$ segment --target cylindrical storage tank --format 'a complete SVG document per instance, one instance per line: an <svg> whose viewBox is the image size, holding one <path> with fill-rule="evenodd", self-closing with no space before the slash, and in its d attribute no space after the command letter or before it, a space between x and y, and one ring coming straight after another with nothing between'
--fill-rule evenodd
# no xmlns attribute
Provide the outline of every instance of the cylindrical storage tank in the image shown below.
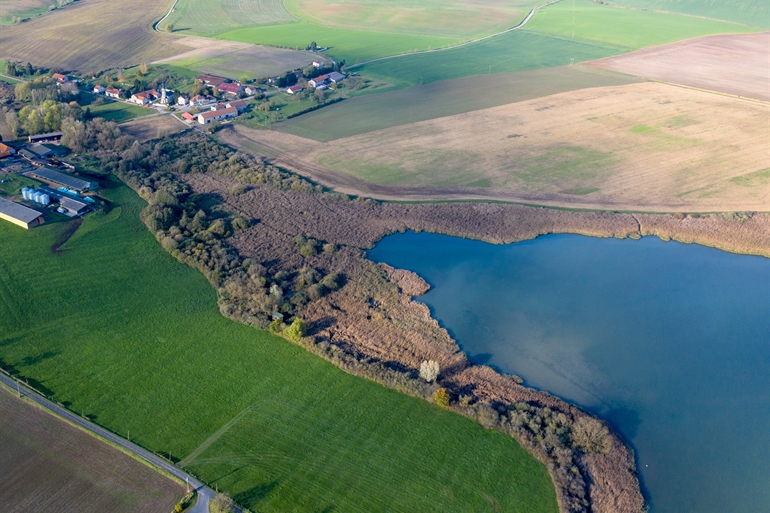
<svg viewBox="0 0 770 513"><path fill-rule="evenodd" d="M31 198L34 201L39 203L40 202L39 198L40 196L40 192L36 191L32 193Z"/></svg>
<svg viewBox="0 0 770 513"><path fill-rule="evenodd" d="M50 202L50 198L48 194L42 194L41 197L41 203L44 205L48 205Z"/></svg>
<svg viewBox="0 0 770 513"><path fill-rule="evenodd" d="M31 190L27 187L26 187L22 189L22 193L23 197L25 200L29 200L30 198L30 192Z"/></svg>

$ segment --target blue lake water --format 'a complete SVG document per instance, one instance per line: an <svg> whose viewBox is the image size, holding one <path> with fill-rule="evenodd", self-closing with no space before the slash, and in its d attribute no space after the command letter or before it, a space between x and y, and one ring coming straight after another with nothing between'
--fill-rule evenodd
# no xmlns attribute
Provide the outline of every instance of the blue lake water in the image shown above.
<svg viewBox="0 0 770 513"><path fill-rule="evenodd" d="M419 273L433 288L421 299L473 360L522 377L528 385L547 390L606 419L635 450L645 496L653 513L737 513L770 511L770 259L732 254L706 247L662 241L652 237L635 240L598 239L573 235L551 235L509 245L496 245L433 234L404 233L387 237L368 253L371 259Z"/></svg>

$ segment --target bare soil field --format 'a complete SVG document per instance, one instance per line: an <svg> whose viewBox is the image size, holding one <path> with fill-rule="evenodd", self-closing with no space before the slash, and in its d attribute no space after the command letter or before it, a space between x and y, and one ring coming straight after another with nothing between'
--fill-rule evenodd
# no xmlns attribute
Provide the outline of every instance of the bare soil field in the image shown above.
<svg viewBox="0 0 770 513"><path fill-rule="evenodd" d="M130 121L119 125L121 132L135 138L141 142L162 137L180 132L186 129L186 125L171 115L159 115Z"/></svg>
<svg viewBox="0 0 770 513"><path fill-rule="evenodd" d="M458 199L501 200L563 207L657 212L768 211L770 190L762 185L770 148L766 132L770 116L770 105L664 84L644 83L577 90L507 105L405 125L323 143L287 134L239 127L221 132L219 140L254 154L268 156L273 163L343 192L393 200L441 200Z"/></svg>
<svg viewBox="0 0 770 513"><path fill-rule="evenodd" d="M113 67L130 67L144 61L148 62L180 53L187 49L176 45L176 38L158 34L152 31L151 24L161 18L168 7L164 2L133 2L126 0L81 0L65 8L21 24L3 27L0 31L0 58L27 61L34 65L64 70L78 70L84 72L93 72Z"/></svg>
<svg viewBox="0 0 770 513"><path fill-rule="evenodd" d="M177 55L153 62L157 64L166 63L184 66L202 72L237 78L245 77L256 78L285 73L287 70L307 66L317 57L309 52L263 46L245 43L194 37L186 37L176 41L177 46L189 49Z"/></svg>
<svg viewBox="0 0 770 513"><path fill-rule="evenodd" d="M170 511L184 493L184 487L109 445L63 421L34 404L15 397L4 387L0 387L0 502L4 513L54 511L64 513L95 513L108 511L112 513L153 513Z"/></svg>
<svg viewBox="0 0 770 513"><path fill-rule="evenodd" d="M770 101L770 32L763 33L710 36L642 50L636 52L589 62L585 65L693 87L766 101Z"/></svg>

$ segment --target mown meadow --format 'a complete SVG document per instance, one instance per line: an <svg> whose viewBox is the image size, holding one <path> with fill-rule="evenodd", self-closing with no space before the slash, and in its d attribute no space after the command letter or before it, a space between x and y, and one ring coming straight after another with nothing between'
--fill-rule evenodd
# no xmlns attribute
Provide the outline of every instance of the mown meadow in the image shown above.
<svg viewBox="0 0 770 513"><path fill-rule="evenodd" d="M60 402L150 449L179 462L213 486L229 491L242 504L257 511L474 511L493 507L503 511L556 512L555 490L544 466L537 462L507 435L486 431L473 422L432 405L347 374L293 344L262 331L227 320L217 312L215 292L200 273L181 264L163 251L137 216L144 203L127 188L110 180L102 193L113 205L109 214L87 216L79 229L55 254L50 249L65 230L65 223L51 223L27 232L5 223L0 224L0 355L3 364Z"/></svg>
<svg viewBox="0 0 770 513"><path fill-rule="evenodd" d="M770 3L764 0L637 0L608 0L610 4L638 9L653 10L678 13L735 22L758 27L770 28Z"/></svg>
<svg viewBox="0 0 770 513"><path fill-rule="evenodd" d="M571 39L605 43L635 49L666 44L702 36L717 34L754 32L758 29L743 25L689 16L610 7L588 0L572 0L559 2L539 10L526 26L526 30Z"/></svg>

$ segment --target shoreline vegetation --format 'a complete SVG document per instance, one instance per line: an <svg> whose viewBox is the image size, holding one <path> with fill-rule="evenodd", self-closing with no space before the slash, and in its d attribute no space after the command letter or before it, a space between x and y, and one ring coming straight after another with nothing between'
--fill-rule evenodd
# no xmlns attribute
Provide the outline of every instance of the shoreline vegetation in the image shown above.
<svg viewBox="0 0 770 513"><path fill-rule="evenodd" d="M572 233L599 237L636 238L649 235L770 258L770 214L670 215L593 213L499 204L392 204L330 192L295 175L195 134L183 134L134 146L103 161L102 172L113 172L149 203L141 218L163 247L179 260L200 270L218 291L220 312L228 318L277 333L348 372L437 404L476 421L484 427L508 433L549 469L562 512L598 511L639 513L644 507L631 450L602 421L550 394L523 386L520 377L502 375L488 366L472 364L451 337L431 316L428 307L411 299L427 290L427 284L416 274L371 262L363 251L387 235L408 230L433 232L497 243L511 243L551 233ZM439 362L439 379L427 382L418 375L424 361Z"/></svg>

